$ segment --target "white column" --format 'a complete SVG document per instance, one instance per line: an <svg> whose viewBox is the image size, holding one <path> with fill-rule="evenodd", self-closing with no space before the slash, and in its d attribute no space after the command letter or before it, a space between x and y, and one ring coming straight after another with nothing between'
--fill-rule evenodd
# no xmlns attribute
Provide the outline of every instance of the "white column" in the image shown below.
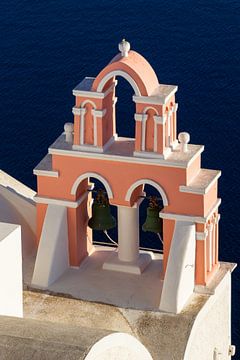
<svg viewBox="0 0 240 360"><path fill-rule="evenodd" d="M146 123L148 116L147 114L138 114L136 112L134 116L135 120L136 121L140 121L141 123L141 151L145 151L146 135Z"/></svg>
<svg viewBox="0 0 240 360"><path fill-rule="evenodd" d="M172 113L173 113L172 109L170 109L167 116L167 125L166 140L166 147L169 147L171 143L171 121Z"/></svg>
<svg viewBox="0 0 240 360"><path fill-rule="evenodd" d="M207 245L207 271L211 271L212 269L212 235L213 225L211 222L207 227L208 232Z"/></svg>
<svg viewBox="0 0 240 360"><path fill-rule="evenodd" d="M173 144L171 145L174 145L174 142L177 142L177 115L178 103L175 103L173 107L173 130L172 128L173 134Z"/></svg>
<svg viewBox="0 0 240 360"><path fill-rule="evenodd" d="M81 108L79 109L80 113L80 145L83 145L84 143L84 134L85 122L85 118L86 108Z"/></svg>
<svg viewBox="0 0 240 360"><path fill-rule="evenodd" d="M145 151L146 141L146 125L147 117L149 117L145 114L143 114L142 117L142 133L141 146L141 150L144 151Z"/></svg>
<svg viewBox="0 0 240 360"><path fill-rule="evenodd" d="M154 115L153 117L154 119L154 152L157 152L158 135L158 124L164 125L166 122L166 117L165 115L163 116Z"/></svg>
<svg viewBox="0 0 240 360"><path fill-rule="evenodd" d="M94 144L92 145L97 146L97 118L103 118L106 113L106 109L100 110L92 109L93 121L93 132Z"/></svg>
<svg viewBox="0 0 240 360"><path fill-rule="evenodd" d="M219 226L220 214L217 214L217 217L215 219L215 256L214 263L217 264L218 262L218 253L219 249L218 251L219 245Z"/></svg>
<svg viewBox="0 0 240 360"><path fill-rule="evenodd" d="M120 261L133 262L137 260L139 256L139 206L133 207L118 206L118 242L119 246L118 251L118 257Z"/></svg>
<svg viewBox="0 0 240 360"><path fill-rule="evenodd" d="M112 102L112 104L113 110L112 108L113 114L113 133L115 136L116 132L116 105L118 98L116 97L115 96Z"/></svg>

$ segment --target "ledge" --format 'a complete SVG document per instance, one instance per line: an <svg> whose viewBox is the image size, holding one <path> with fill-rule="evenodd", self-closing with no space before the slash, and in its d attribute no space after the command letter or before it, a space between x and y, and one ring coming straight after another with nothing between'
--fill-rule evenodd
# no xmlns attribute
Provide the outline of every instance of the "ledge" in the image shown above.
<svg viewBox="0 0 240 360"><path fill-rule="evenodd" d="M179 187L179 191L181 192L197 194L206 194L221 175L221 171L217 170L204 169L200 169L200 170L196 177L186 186L183 185Z"/></svg>
<svg viewBox="0 0 240 360"><path fill-rule="evenodd" d="M49 148L49 154L85 158L89 158L112 161L119 162L123 162L143 164L161 166L181 168L188 168L194 160L203 152L205 146L189 144L188 147L188 152L184 153L180 151L181 148L179 144L164 160L161 155L153 158L151 152L149 153L149 157L134 156L135 139L118 137L114 139L113 143L102 153L100 153L78 149L70 143L66 143L64 134L61 134Z"/></svg>
<svg viewBox="0 0 240 360"><path fill-rule="evenodd" d="M45 176L58 178L59 176L59 172L57 171L52 170L52 156L49 154L47 154L34 169L33 172L34 175Z"/></svg>

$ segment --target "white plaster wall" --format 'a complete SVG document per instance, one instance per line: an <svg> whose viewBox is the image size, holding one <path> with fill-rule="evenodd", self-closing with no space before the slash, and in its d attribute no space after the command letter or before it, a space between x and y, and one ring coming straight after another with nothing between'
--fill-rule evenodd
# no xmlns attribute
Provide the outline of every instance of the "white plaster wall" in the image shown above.
<svg viewBox="0 0 240 360"><path fill-rule="evenodd" d="M185 352L184 360L228 360L232 358L228 354L229 346L231 343L231 275L230 271L225 277L216 290L215 294L210 297L198 315L193 326ZM218 356L214 355L214 349L217 349Z"/></svg>
<svg viewBox="0 0 240 360"><path fill-rule="evenodd" d="M23 317L22 282L22 263L21 240L21 227L18 225L8 224L4 223L0 223L0 315Z"/></svg>
<svg viewBox="0 0 240 360"><path fill-rule="evenodd" d="M160 310L163 311L175 313L179 313L182 309L194 290L195 257L195 250L196 246L195 235L195 224L183 221L176 221L173 237L169 254L167 266L163 284L163 288L161 296L160 306Z"/></svg>
<svg viewBox="0 0 240 360"><path fill-rule="evenodd" d="M63 206L53 205L48 205L44 221L43 228L37 254L32 281L32 284L41 288L46 288L58 279L69 266L68 237L67 208Z"/></svg>
<svg viewBox="0 0 240 360"><path fill-rule="evenodd" d="M134 337L130 335L123 333L115 333L105 337L99 341L93 346L88 354L85 359L86 360L146 360L153 360L150 354L146 348Z"/></svg>

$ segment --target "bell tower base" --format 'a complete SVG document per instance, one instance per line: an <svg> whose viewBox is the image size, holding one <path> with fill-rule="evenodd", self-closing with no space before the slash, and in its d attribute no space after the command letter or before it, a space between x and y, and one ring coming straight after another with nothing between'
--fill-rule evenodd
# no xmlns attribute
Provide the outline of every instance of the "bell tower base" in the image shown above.
<svg viewBox="0 0 240 360"><path fill-rule="evenodd" d="M131 262L123 261L119 260L117 251L116 253L115 251L114 253L110 255L106 262L103 265L103 270L119 271L122 272L132 274L141 275L141 274L151 262L153 259L153 254L151 253L141 252L138 257L137 260Z"/></svg>

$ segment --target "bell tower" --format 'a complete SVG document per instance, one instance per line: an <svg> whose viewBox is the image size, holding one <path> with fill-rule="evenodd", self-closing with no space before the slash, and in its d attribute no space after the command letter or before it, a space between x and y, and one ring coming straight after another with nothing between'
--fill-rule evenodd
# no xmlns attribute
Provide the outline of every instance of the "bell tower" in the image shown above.
<svg viewBox="0 0 240 360"><path fill-rule="evenodd" d="M32 283L36 286L47 288L53 283L69 268L77 269L97 252L102 260L100 269L125 274L137 274L139 278L151 267L157 256L150 251L139 251L139 207L144 198L144 185L151 185L156 189L162 200L163 208L156 210L162 225L163 255L159 260L158 276L161 295L158 299L158 306L161 310L176 313L180 312L194 291L203 291L219 270L218 247L219 236L218 223L220 217L218 209L221 201L218 197L218 178L222 175L220 171L201 168L201 155L205 146L191 144L189 134L185 132L177 135L177 114L178 104L175 100L177 86L160 83L155 72L147 60L140 54L132 50L127 40L122 40L119 45L120 52L102 69L96 77L86 77L74 88L75 104L73 108L74 122L65 124L64 131L49 148L49 152L33 171L37 177L38 189L35 199L37 206L38 250ZM96 220L88 222L92 217L94 191L91 178L96 179L102 183L107 203L98 203L98 210L110 204L117 207L118 238L117 249L104 251L93 244L92 229L96 229ZM134 119L128 119L135 122L135 139L119 137L116 131L115 105L116 101L115 90L118 76L129 82L133 90L133 101L136 107ZM155 208L149 215L157 213ZM55 230L51 233L52 225ZM49 233L53 234L50 240Z"/></svg>

